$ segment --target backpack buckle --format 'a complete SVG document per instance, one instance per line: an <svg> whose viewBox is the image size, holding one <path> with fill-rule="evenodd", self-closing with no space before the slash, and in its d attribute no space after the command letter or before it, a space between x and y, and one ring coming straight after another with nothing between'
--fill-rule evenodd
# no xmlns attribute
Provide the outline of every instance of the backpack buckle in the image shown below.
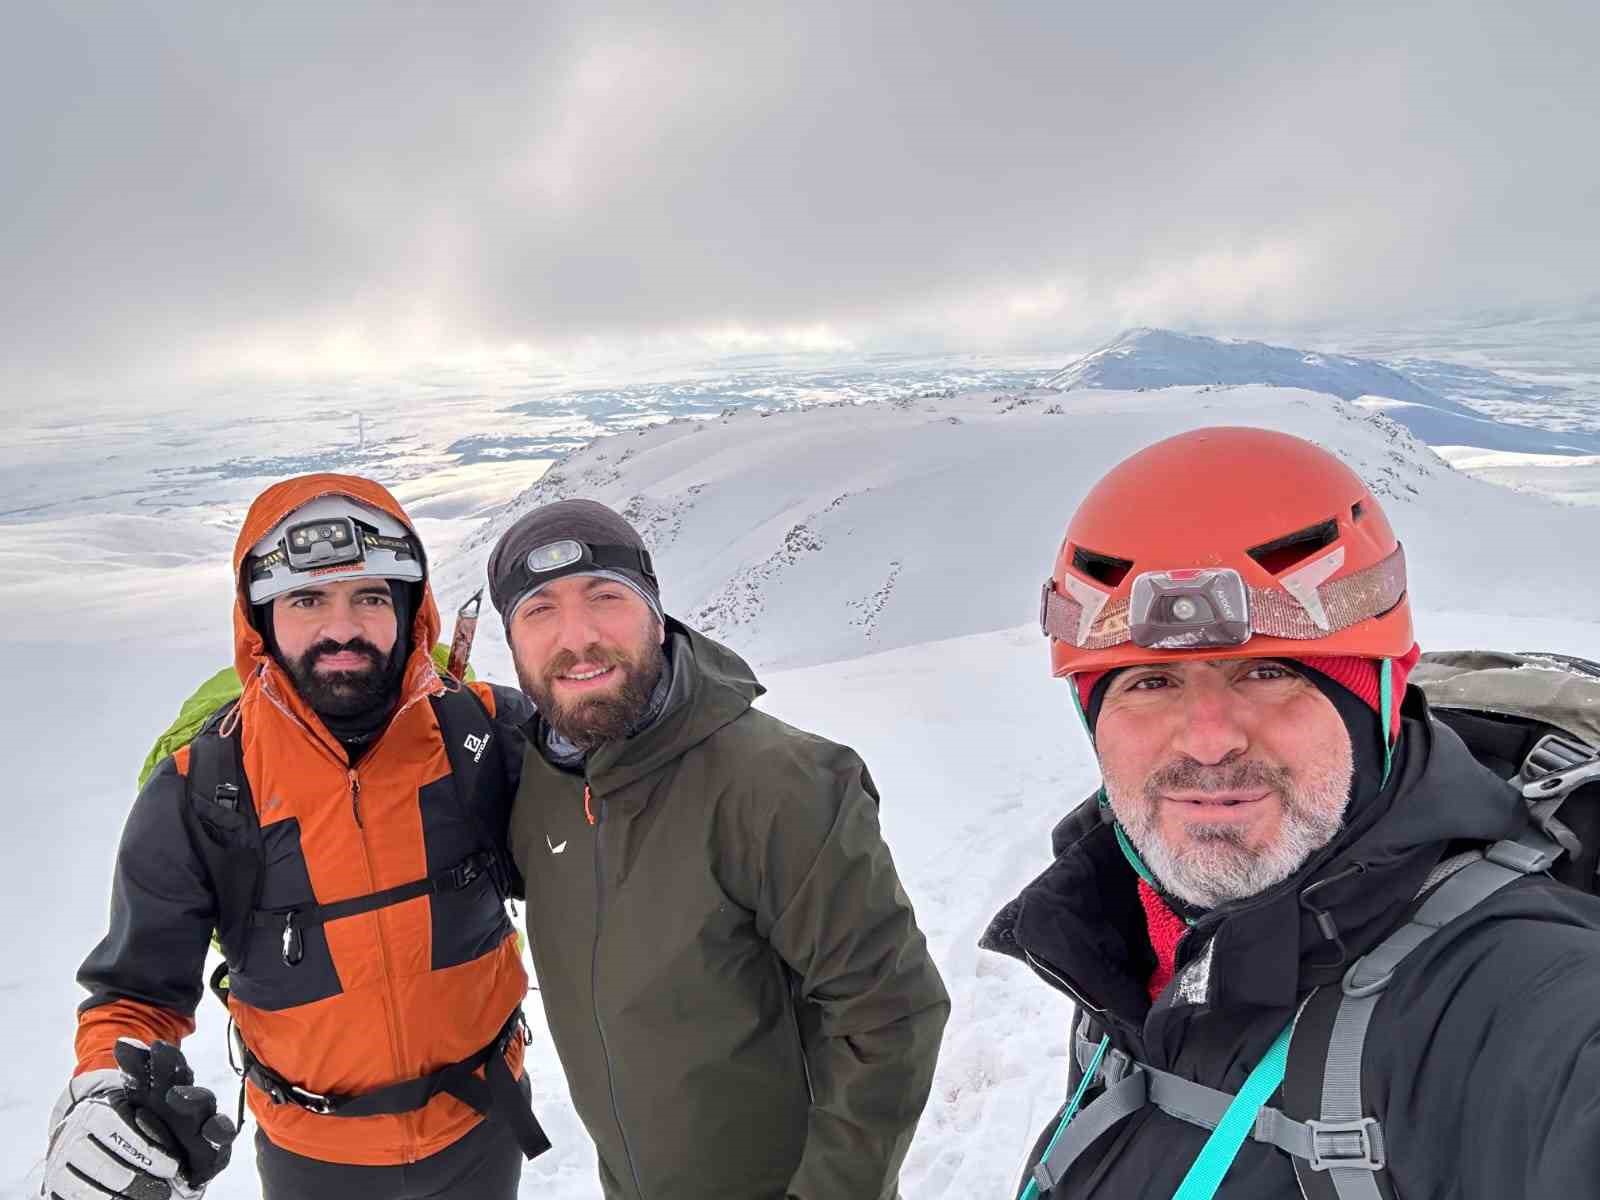
<svg viewBox="0 0 1600 1200"><path fill-rule="evenodd" d="M452 887L456 890L461 890L467 887L483 874L483 862L480 856L474 855L460 863L449 871L449 876Z"/></svg>
<svg viewBox="0 0 1600 1200"><path fill-rule="evenodd" d="M1133 1073L1141 1065L1125 1052L1111 1047L1104 1058L1099 1073L1102 1084L1107 1087L1114 1086Z"/></svg>
<svg viewBox="0 0 1600 1200"><path fill-rule="evenodd" d="M1324 1171L1334 1168L1363 1170L1375 1172L1385 1169L1386 1158L1380 1122L1375 1118L1366 1117L1348 1121L1307 1120L1305 1124L1310 1133L1309 1164L1313 1170Z"/></svg>
<svg viewBox="0 0 1600 1200"><path fill-rule="evenodd" d="M1535 801L1563 797L1587 782L1600 780L1600 755L1587 745L1569 736L1556 733L1543 736L1529 753L1518 776L1523 797Z"/></svg>
<svg viewBox="0 0 1600 1200"><path fill-rule="evenodd" d="M290 1085L285 1089L289 1101L306 1110L318 1115L331 1115L335 1110L335 1104L332 1097L312 1092L294 1085Z"/></svg>

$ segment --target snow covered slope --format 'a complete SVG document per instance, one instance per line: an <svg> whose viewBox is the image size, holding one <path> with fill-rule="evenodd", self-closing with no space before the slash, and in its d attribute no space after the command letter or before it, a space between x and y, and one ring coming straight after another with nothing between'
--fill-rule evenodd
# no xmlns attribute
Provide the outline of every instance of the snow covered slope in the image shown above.
<svg viewBox="0 0 1600 1200"><path fill-rule="evenodd" d="M1389 416L1429 445L1458 445L1513 452L1582 454L1600 452L1600 438L1589 432L1576 431L1559 433L1495 420L1468 405L1422 385L1406 375L1371 359L1293 349L1237 339L1220 339L1140 327L1126 332L1109 344L1068 365L1045 384L1068 392L1080 389L1135 390L1191 385L1231 386L1261 384L1321 392L1348 400L1381 404Z"/></svg>
<svg viewBox="0 0 1600 1200"><path fill-rule="evenodd" d="M1047 862L1049 827L1095 783L1093 765L1063 686L1050 679L1036 621L1038 594L1072 507L1111 462L1168 433L1205 424L1262 424L1311 437L1339 453L1377 487L1409 551L1423 644L1545 648L1600 657L1598 517L1463 476L1383 415L1323 394L1255 386L1138 392L989 392L673 423L608 437L572 454L485 522L487 497L516 487L515 467L484 462L418 476L400 490L421 511L441 605L448 610L481 585L484 560L498 532L529 506L560 495L592 495L630 512L658 550L667 607L743 648L762 672L769 712L857 747L882 788L885 831L956 1004L931 1102L907 1161L902 1191L923 1200L1005 1196L1027 1142L1062 1097L1068 1004L1016 965L975 950L986 918ZM6 836L0 839L0 900L13 918L0 938L9 962L0 993L16 1038L0 1081L6 1155L0 1195L19 1199L36 1186L46 1115L70 1068L75 966L103 931L110 866L138 762L190 688L230 659L228 554L239 512L231 500L221 508L167 507L155 515L89 515L78 509L0 528L0 653L10 684L0 746L7 768ZM571 1108L549 1037L539 1028L529 1064L540 1114L557 1148L526 1169L523 1194L543 1200L597 1200L593 1155ZM201 1081L232 1098L220 1008L207 1000L189 1049ZM491 616L481 627L475 660L481 675L510 683L509 659ZM248 1139L209 1200L257 1195Z"/></svg>
<svg viewBox="0 0 1600 1200"><path fill-rule="evenodd" d="M653 546L669 611L725 640L768 668L813 664L1036 620L1040 584L1050 569L1067 517L1088 485L1112 463L1166 434L1203 425L1254 424L1295 432L1337 450L1382 496L1411 552L1414 594L1424 602L1486 613L1550 613L1588 620L1600 566L1583 548L1595 543L1595 517L1464 477L1385 416L1318 393L1260 387L1217 389L1185 387L1153 392L1083 391L1065 400L1052 392L974 393L887 405L833 407L764 415L742 411L711 422L683 421L604 439L571 454L468 539L462 557L441 569L445 593L463 594L476 585L492 542L517 515L538 504L571 495L599 499L628 514ZM480 633L490 656L499 651L498 637Z"/></svg>

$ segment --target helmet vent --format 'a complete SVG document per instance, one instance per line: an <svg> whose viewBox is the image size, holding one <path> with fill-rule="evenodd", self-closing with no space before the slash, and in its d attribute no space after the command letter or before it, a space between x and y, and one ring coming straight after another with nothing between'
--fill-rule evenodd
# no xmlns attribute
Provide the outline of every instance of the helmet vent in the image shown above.
<svg viewBox="0 0 1600 1200"><path fill-rule="evenodd" d="M1351 508L1351 517L1352 523L1358 523L1365 517L1366 513L1364 502L1355 502Z"/></svg>
<svg viewBox="0 0 1600 1200"><path fill-rule="evenodd" d="M1111 588L1117 587L1134 567L1132 561L1074 546L1072 564L1074 569Z"/></svg>
<svg viewBox="0 0 1600 1200"><path fill-rule="evenodd" d="M1276 576L1285 572L1312 557L1338 540L1339 532L1337 522L1331 519L1248 549L1247 553L1268 572Z"/></svg>

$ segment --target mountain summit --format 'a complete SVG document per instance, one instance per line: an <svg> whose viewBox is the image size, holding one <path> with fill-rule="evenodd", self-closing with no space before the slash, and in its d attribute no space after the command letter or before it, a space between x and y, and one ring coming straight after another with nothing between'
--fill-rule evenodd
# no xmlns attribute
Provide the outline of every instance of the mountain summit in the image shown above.
<svg viewBox="0 0 1600 1200"><path fill-rule="evenodd" d="M1363 396L1375 396L1475 416L1468 407L1421 386L1395 370L1371 360L1269 345L1254 341L1214 338L1143 327L1125 331L1109 344L1072 363L1050 379L1045 386L1068 390L1086 387L1117 390L1192 385L1233 385L1254 384L1300 388L1354 400Z"/></svg>
<svg viewBox="0 0 1600 1200"><path fill-rule="evenodd" d="M1430 445L1567 455L1600 453L1600 439L1583 432L1553 432L1492 419L1468 405L1423 386L1397 370L1371 359L1303 350L1238 339L1221 339L1146 327L1127 330L1110 343L1073 362L1046 381L1045 387L1066 391L1081 389L1132 391L1178 387L1261 385L1318 392L1380 411Z"/></svg>

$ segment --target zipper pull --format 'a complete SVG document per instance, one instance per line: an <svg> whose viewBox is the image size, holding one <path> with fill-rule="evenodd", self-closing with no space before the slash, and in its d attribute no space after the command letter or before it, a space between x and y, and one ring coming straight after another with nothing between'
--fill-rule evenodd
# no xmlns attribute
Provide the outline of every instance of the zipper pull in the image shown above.
<svg viewBox="0 0 1600 1200"><path fill-rule="evenodd" d="M292 967L299 964L303 957L303 943L302 936L294 921L296 914L293 910L285 914L282 942L282 957L285 964Z"/></svg>
<svg viewBox="0 0 1600 1200"><path fill-rule="evenodd" d="M364 828L360 807L360 781L355 769L349 769L348 774L350 782L351 798L353 816L358 826Z"/></svg>
<svg viewBox="0 0 1600 1200"><path fill-rule="evenodd" d="M597 824L596 818L591 806L591 795L590 788L587 782L586 783L584 794L584 809L588 824L592 826Z"/></svg>

